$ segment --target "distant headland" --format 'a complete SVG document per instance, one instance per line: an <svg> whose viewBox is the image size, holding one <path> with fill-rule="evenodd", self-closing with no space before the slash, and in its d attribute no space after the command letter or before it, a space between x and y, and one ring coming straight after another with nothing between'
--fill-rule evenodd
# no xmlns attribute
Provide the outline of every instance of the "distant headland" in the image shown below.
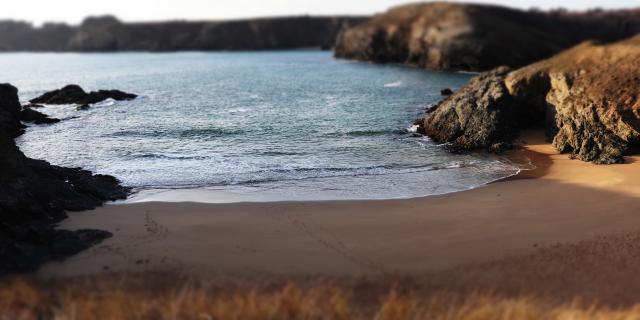
<svg viewBox="0 0 640 320"><path fill-rule="evenodd" d="M333 47L337 35L340 31L365 21L366 17L345 16L323 17L300 16L226 21L178 21L135 23L125 23L112 16L87 17L79 26L56 23L46 23L38 28L27 22L5 20L0 22L0 51L65 52L98 52L143 51L159 52L168 51L231 51L254 50L279 50L308 48L329 49Z"/></svg>

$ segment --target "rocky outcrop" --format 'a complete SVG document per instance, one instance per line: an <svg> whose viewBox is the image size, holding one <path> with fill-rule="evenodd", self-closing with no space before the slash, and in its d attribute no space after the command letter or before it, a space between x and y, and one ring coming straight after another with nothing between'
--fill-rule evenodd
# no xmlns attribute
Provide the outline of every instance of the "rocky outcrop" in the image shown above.
<svg viewBox="0 0 640 320"><path fill-rule="evenodd" d="M461 149L489 148L510 142L522 129L533 126L543 126L555 148L564 153L570 153L578 159L606 164L624 162L623 156L635 152L640 145L640 35L634 38L611 44L598 44L587 42L548 59L514 71L504 67L477 76L466 86L431 109L424 119L422 130L437 141L447 142Z"/></svg>
<svg viewBox="0 0 640 320"><path fill-rule="evenodd" d="M108 99L112 99L117 101L132 100L138 97L137 95L116 90L101 90L88 93L79 86L77 85L68 85L63 88L48 92L34 99L30 100L30 104L50 104L54 105L67 104L78 104L80 109L84 109L91 105Z"/></svg>
<svg viewBox="0 0 640 320"><path fill-rule="evenodd" d="M30 108L24 108L21 112L21 121L30 123L39 124L51 124L56 123L61 121L59 119L51 118L45 114L34 110Z"/></svg>
<svg viewBox="0 0 640 320"><path fill-rule="evenodd" d="M504 65L517 68L543 59L586 40L615 41L630 37L640 32L640 9L623 11L593 11L584 13L525 11L497 6L432 2L396 7L364 23L344 31L338 37L335 53L336 57L383 63L407 63L430 69L447 70L485 71Z"/></svg>
<svg viewBox="0 0 640 320"><path fill-rule="evenodd" d="M66 217L65 211L75 211L92 209L107 201L125 198L129 191L113 177L93 174L85 170L54 166L44 161L27 158L16 146L14 139L23 130L20 121L22 115L17 89L9 84L0 84L0 91L0 274L11 272L23 272L32 270L45 261L62 258L75 253L109 236L109 233L95 230L68 231L54 230L52 225Z"/></svg>
<svg viewBox="0 0 640 320"><path fill-rule="evenodd" d="M61 24L46 24L38 29L25 22L0 21L0 51L78 51L82 52L147 51L223 50L227 51L238 50L276 50L306 48L331 48L335 41L336 36L342 29L358 24L366 19L361 17L291 17L226 21L196 22L177 21L152 23L124 23L111 16L87 18L80 26L69 26Z"/></svg>

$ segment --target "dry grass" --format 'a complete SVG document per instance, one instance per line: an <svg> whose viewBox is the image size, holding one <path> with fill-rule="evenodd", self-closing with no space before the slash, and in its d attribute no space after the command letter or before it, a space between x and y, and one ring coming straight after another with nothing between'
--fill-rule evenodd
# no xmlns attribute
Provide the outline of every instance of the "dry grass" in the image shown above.
<svg viewBox="0 0 640 320"><path fill-rule="evenodd" d="M500 319L510 320L515 319L640 319L640 305L616 309L584 305L578 302L552 304L539 299L523 297L507 298L489 294L470 294L464 295L441 292L420 293L394 285L386 285L364 288L358 282L342 285L326 280L311 280L276 283L205 285L169 275L107 275L88 278L60 280L46 282L20 277L0 281L0 319L57 319L61 320L92 319L250 319L262 320L313 319L368 319L385 320L408 319L463 319L467 320Z"/></svg>
<svg viewBox="0 0 640 320"><path fill-rule="evenodd" d="M261 320L314 319L361 319L384 320L407 319L464 320L505 319L553 319L564 320L587 319L640 319L640 279L637 275L640 264L640 231L632 234L606 237L574 244L556 245L540 249L535 253L409 277L385 276L370 278L326 278L258 276L247 278L212 276L195 279L174 273L112 274L46 280L25 276L0 279L0 320L41 319L72 320L95 319L257 319Z"/></svg>

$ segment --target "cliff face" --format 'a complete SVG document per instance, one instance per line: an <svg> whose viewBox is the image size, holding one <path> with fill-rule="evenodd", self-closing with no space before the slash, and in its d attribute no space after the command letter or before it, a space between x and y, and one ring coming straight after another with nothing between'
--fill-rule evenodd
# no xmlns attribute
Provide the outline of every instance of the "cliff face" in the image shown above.
<svg viewBox="0 0 640 320"><path fill-rule="evenodd" d="M475 78L465 87L443 101L428 113L423 124L423 130L435 140L450 143L462 149L492 148L511 141L522 129L532 126L544 126L553 145L561 152L570 153L578 159L600 163L618 163L623 161L623 155L637 152L640 145L640 35L630 39L606 45L589 42L584 43L551 58L514 71L504 67L482 74Z"/></svg>
<svg viewBox="0 0 640 320"><path fill-rule="evenodd" d="M47 24L37 29L26 23L6 21L0 23L0 50L5 51L168 51L193 50L275 50L305 48L329 48L333 46L336 36L341 30L362 22L365 18L355 17L299 17L210 22L189 22L123 23L112 16L87 18L80 26L69 26L62 24Z"/></svg>
<svg viewBox="0 0 640 320"><path fill-rule="evenodd" d="M17 147L13 139L22 133L22 125L20 121L23 111L18 98L18 90L9 84L0 84L0 275L9 272L24 272L32 270L45 261L62 258L75 253L109 236L107 232L92 230L66 231L53 229L53 224L66 217L65 210L75 211L92 209L107 201L125 198L129 190L121 186L114 177L99 175L94 175L85 170L54 166L44 161L27 158Z"/></svg>
<svg viewBox="0 0 640 320"><path fill-rule="evenodd" d="M447 70L484 71L500 66L520 67L543 59L588 39L607 41L617 41L640 33L640 10L616 11L597 11L579 13L524 11L495 6L433 2L397 7L364 23L340 33L336 45L336 57L384 63L390 62L414 64L428 69Z"/></svg>

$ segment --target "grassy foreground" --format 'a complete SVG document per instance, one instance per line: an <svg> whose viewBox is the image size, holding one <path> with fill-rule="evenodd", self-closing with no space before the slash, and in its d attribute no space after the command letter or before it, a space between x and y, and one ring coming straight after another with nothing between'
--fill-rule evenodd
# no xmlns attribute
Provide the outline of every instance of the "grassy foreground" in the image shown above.
<svg viewBox="0 0 640 320"><path fill-rule="evenodd" d="M213 276L185 277L178 272L112 273L83 277L45 279L29 276L0 277L0 320L43 319L69 320L98 319L257 319L263 320L312 319L370 319L374 320L417 319L467 320L502 319L556 319L560 320L591 319L640 319L640 231L631 234L603 237L574 244L561 244L539 248L534 253L408 277L390 275L366 278L344 277L299 277L255 276L251 278Z"/></svg>
<svg viewBox="0 0 640 320"><path fill-rule="evenodd" d="M358 282L342 285L323 280L311 280L276 283L242 284L225 284L224 288L213 284L205 285L182 278L155 274L157 275L111 275L44 283L24 278L11 278L0 281L0 319L165 319L272 319L276 320L297 319L452 319L482 320L506 319L640 319L640 304L616 309L575 302L555 304L538 299L525 297L507 298L496 295L475 293L465 295L443 292L420 293L397 284L389 285Z"/></svg>

